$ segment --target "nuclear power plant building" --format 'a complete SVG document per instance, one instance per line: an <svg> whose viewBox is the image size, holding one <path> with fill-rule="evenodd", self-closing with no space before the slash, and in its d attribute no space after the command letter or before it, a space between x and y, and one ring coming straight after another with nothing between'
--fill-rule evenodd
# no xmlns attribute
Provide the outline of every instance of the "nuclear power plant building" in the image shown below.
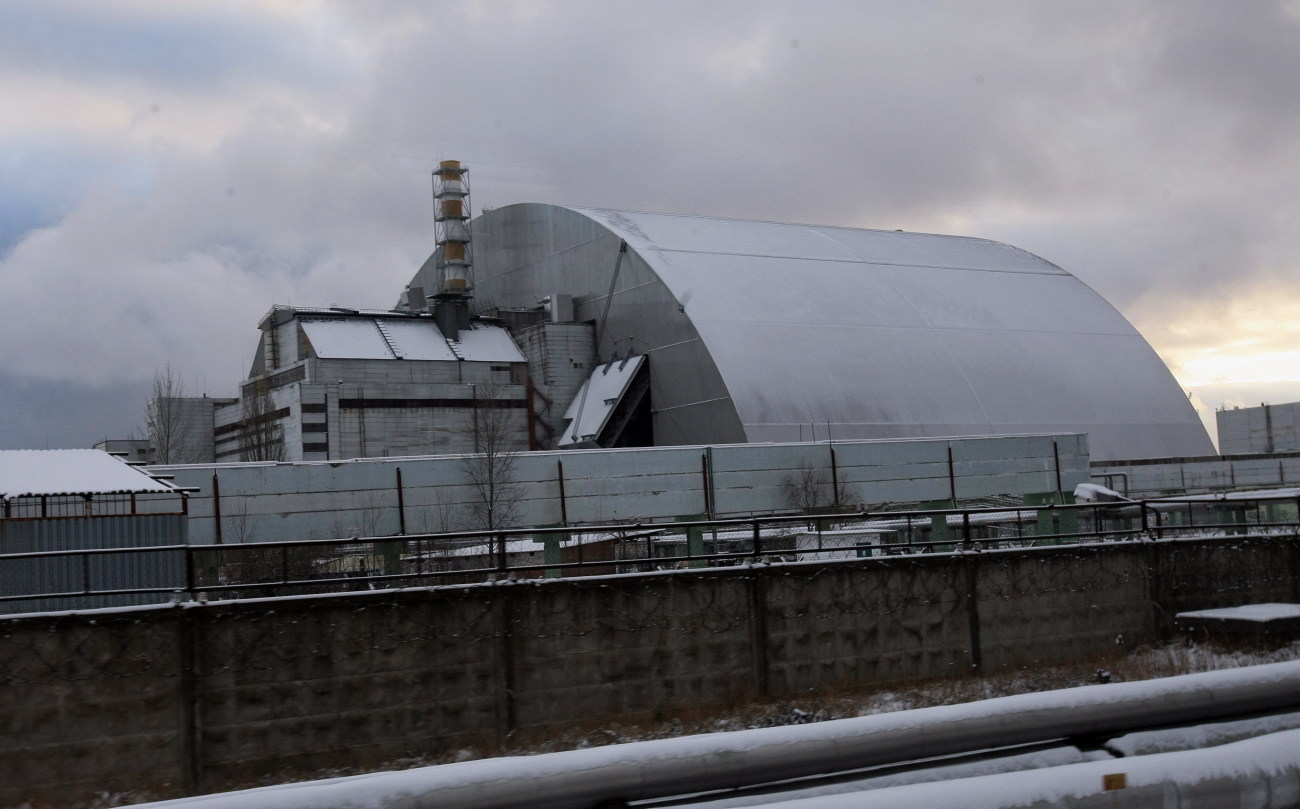
<svg viewBox="0 0 1300 809"><path fill-rule="evenodd" d="M1014 246L974 238L529 204L498 208L473 219L463 241L472 248L472 276L462 305L510 330L530 362L534 445L544 447L706 444L1077 432L1088 434L1093 459L1131 459L1214 454L1207 433L1177 382L1144 338L1107 302L1067 271ZM411 281L397 308L418 316L439 306L425 291L447 289L445 255L441 246Z"/></svg>

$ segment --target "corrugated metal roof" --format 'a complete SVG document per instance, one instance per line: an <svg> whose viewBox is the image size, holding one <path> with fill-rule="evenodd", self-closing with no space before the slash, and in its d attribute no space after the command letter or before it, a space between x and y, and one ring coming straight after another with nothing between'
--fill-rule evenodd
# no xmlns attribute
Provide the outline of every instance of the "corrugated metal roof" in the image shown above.
<svg viewBox="0 0 1300 809"><path fill-rule="evenodd" d="M477 323L461 331L457 340L449 341L444 337L433 320L428 318L412 319L345 316L333 318L299 317L301 326L317 356L322 359L387 359L455 361L459 358L468 361L519 363L527 361L506 330L499 326Z"/></svg>
<svg viewBox="0 0 1300 809"><path fill-rule="evenodd" d="M409 321L387 319L382 322L388 331L394 345L406 360L430 360L455 361L456 357L446 340L433 322L425 320Z"/></svg>
<svg viewBox="0 0 1300 809"><path fill-rule="evenodd" d="M176 490L154 479L144 472L103 451L87 449L67 449L63 450L0 450L0 498L7 499L30 496L135 493L168 493Z"/></svg>
<svg viewBox="0 0 1300 809"><path fill-rule="evenodd" d="M317 356L322 359L395 359L394 355L372 318L349 318L327 319L299 318L299 322Z"/></svg>
<svg viewBox="0 0 1300 809"><path fill-rule="evenodd" d="M455 352L468 361L519 363L527 361L505 328L477 323L468 329L461 329L455 342Z"/></svg>

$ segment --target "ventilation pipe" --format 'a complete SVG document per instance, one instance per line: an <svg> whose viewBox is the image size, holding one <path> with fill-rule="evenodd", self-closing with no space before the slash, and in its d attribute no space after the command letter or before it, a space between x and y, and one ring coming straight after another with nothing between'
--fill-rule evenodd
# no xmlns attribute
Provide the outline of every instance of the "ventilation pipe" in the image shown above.
<svg viewBox="0 0 1300 809"><path fill-rule="evenodd" d="M468 168L457 160L444 160L433 173L437 263L440 277L440 290L433 296L435 321L445 337L457 341L460 329L469 326L468 302L472 285L472 262L468 222L470 207L469 203Z"/></svg>

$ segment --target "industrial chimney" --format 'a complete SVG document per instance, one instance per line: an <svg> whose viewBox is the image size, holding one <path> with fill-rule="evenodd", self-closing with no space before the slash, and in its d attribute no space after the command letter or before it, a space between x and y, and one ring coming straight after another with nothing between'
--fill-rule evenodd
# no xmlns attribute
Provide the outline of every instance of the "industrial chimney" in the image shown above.
<svg viewBox="0 0 1300 809"><path fill-rule="evenodd" d="M439 328L448 339L457 340L460 328L467 328L469 323L468 301L472 287L472 261L470 248L468 168L455 159L441 162L433 174L437 266L440 278L440 288L434 298L434 316Z"/></svg>

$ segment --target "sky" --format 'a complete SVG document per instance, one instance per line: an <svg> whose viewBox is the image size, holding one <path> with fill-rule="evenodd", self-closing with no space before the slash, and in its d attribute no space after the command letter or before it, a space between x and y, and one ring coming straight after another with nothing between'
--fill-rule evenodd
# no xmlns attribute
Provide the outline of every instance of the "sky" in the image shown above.
<svg viewBox="0 0 1300 809"><path fill-rule="evenodd" d="M530 202L967 235L1009 242L1065 268L1101 294L1143 333L1211 424L1215 408L1300 401L1300 226L1300 47L1300 0L843 0L657 0L653 3L612 0L243 0L5 0L0 15L0 448L81 447L143 431L143 408L154 373L170 364L192 394L232 395L253 359L259 318L274 304L390 307L434 245L430 171L444 158L469 165L474 209Z"/></svg>

